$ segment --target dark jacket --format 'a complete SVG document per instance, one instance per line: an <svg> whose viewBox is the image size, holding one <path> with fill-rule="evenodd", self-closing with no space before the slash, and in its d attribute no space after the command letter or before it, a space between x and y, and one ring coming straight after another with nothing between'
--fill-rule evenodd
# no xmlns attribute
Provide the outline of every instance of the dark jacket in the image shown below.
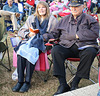
<svg viewBox="0 0 100 96"><path fill-rule="evenodd" d="M79 47L81 47L87 45L97 45L97 41L96 40L99 36L99 25L97 21L91 16L87 14L83 13L81 15L77 17L76 22L73 18L72 14L66 16L59 21L52 32L50 33L52 34L46 35L45 36L46 39L52 38L56 38L55 39L59 38L60 41L59 44L67 48L71 47L75 42L78 46ZM78 35L79 39L76 39L76 34Z"/></svg>
<svg viewBox="0 0 100 96"><path fill-rule="evenodd" d="M97 0L97 3L100 3L100 0Z"/></svg>

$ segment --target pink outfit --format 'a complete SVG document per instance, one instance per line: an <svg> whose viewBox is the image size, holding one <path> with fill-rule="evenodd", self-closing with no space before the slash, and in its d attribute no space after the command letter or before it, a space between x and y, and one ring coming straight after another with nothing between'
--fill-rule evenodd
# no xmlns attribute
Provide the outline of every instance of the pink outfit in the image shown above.
<svg viewBox="0 0 100 96"><path fill-rule="evenodd" d="M54 1L50 3L50 8L49 6L50 12L50 13L54 11L58 11L58 9L60 8L56 7L61 5L61 2L54 2Z"/></svg>
<svg viewBox="0 0 100 96"><path fill-rule="evenodd" d="M41 1L45 1L46 3L46 0L39 0Z"/></svg>
<svg viewBox="0 0 100 96"><path fill-rule="evenodd" d="M100 66L99 68L99 89L100 87Z"/></svg>
<svg viewBox="0 0 100 96"><path fill-rule="evenodd" d="M51 54L46 52L45 53L41 53L39 56L39 58L36 64L35 69L37 71L46 71L46 69L49 69L49 64L47 56L47 54ZM17 67L17 56L14 50L13 53L13 66L16 67Z"/></svg>

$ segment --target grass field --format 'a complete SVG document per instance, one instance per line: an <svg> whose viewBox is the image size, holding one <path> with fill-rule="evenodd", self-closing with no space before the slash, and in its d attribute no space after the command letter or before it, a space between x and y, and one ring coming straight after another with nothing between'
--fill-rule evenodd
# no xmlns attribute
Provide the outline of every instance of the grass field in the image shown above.
<svg viewBox="0 0 100 96"><path fill-rule="evenodd" d="M8 33L8 40L9 46L10 56L12 71L10 72L5 69L5 68L0 65L0 96L52 96L52 95L56 90L59 84L57 79L56 78L52 76L52 67L51 69L48 80L47 82L43 82L43 81L39 79L36 73L33 74L31 83L31 87L28 92L24 93L20 93L16 92L17 93L12 92L12 90L11 90L14 85L15 85L17 81L13 81L11 77L13 72L15 69L12 64L13 55L12 52L13 54L13 49L10 42L10 38L9 34L10 34L12 33ZM85 86L93 84L90 80L82 79L80 83L79 84L80 89L81 87L85 87ZM96 82L97 82L98 72L96 71L92 68L91 67L91 72L90 77ZM72 77L70 72L69 71L68 69L67 71L67 81ZM94 66L98 68L98 65L96 57L93 63ZM7 65L8 64L7 57L6 55L3 62ZM45 73L47 72L38 72L43 76L45 76ZM77 63L74 64L77 65Z"/></svg>

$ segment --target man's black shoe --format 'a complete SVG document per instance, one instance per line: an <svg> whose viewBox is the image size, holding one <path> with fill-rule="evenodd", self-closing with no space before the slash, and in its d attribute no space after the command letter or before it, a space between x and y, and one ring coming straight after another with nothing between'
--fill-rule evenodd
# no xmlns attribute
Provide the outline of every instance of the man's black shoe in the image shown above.
<svg viewBox="0 0 100 96"><path fill-rule="evenodd" d="M70 91L70 88L68 84L62 84L58 87L57 91L53 96L66 92Z"/></svg>
<svg viewBox="0 0 100 96"><path fill-rule="evenodd" d="M24 93L24 92L28 92L29 88L30 88L30 84L26 83L24 83L20 90L19 91L19 92Z"/></svg>
<svg viewBox="0 0 100 96"><path fill-rule="evenodd" d="M23 84L24 83L20 83L18 82L12 89L13 92L18 92L22 86Z"/></svg>
<svg viewBox="0 0 100 96"><path fill-rule="evenodd" d="M78 89L78 85L77 84L73 84L72 82L70 83L71 87L71 91L74 90Z"/></svg>

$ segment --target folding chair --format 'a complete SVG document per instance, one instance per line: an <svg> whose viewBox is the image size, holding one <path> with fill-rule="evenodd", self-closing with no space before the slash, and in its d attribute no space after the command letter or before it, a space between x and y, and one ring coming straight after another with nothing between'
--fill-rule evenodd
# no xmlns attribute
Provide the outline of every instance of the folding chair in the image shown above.
<svg viewBox="0 0 100 96"><path fill-rule="evenodd" d="M75 76L76 70L77 72L77 67L72 63L75 62L80 62L80 58L67 58L65 62L65 64L66 68L70 71L73 76L72 77L68 82L69 83L72 81ZM100 52L98 52L96 58L97 56L98 64L99 66L100 62ZM98 71L98 67L97 69L96 67L92 65L91 67L95 69L95 71L99 72ZM90 78L89 79L90 81L95 84L96 82ZM75 69L74 71L73 73L73 69Z"/></svg>
<svg viewBox="0 0 100 96"><path fill-rule="evenodd" d="M0 61L0 64L7 69L9 70L7 71L11 71L10 60L8 47L7 38L7 33L5 28L5 24L4 17L1 17L0 20L0 44L1 48L0 46L1 50L1 53L2 51L3 55ZM3 60L6 52L7 50L8 62L9 65L7 67L4 63L3 65Z"/></svg>

